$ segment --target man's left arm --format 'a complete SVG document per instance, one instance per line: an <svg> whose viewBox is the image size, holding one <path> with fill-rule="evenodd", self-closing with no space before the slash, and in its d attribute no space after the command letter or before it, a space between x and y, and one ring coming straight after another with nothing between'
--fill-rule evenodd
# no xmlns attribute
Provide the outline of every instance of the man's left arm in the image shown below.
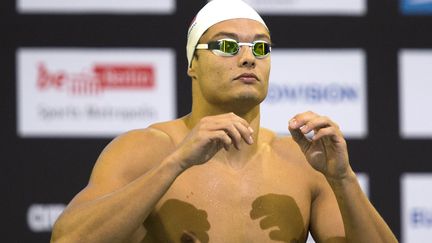
<svg viewBox="0 0 432 243"><path fill-rule="evenodd" d="M345 232L346 242L372 242L376 243L383 242L398 242L391 230L376 210L362 191L360 187L355 174L352 170L349 161L346 142L337 124L336 124L327 117L320 116L312 112L307 112L296 115L289 123L289 129L293 138L297 143L312 167L324 175L336 199L342 218ZM326 207L333 207L325 204L334 204L334 199L328 198L324 192L320 192L321 202L317 202L319 208L326 209ZM305 135L313 131L314 133L313 138L309 138Z"/></svg>

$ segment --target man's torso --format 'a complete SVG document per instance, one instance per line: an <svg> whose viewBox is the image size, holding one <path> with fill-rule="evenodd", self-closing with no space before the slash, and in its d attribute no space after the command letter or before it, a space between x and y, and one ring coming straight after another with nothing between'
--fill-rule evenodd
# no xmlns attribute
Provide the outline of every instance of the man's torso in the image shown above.
<svg viewBox="0 0 432 243"><path fill-rule="evenodd" d="M216 156L205 164L189 168L178 177L167 192L157 204L154 210L144 223L147 233L144 242L186 242L189 237L185 237L185 233L194 235L202 242L270 242L275 241L290 242L305 242L309 225L310 209L316 185L314 181L315 173L305 161L299 161L299 152L297 147L290 139L286 139L282 142L275 142L274 137L270 132L261 129L258 152L241 168L233 168L223 161L223 156ZM169 129L165 131L175 143L179 143L184 135ZM286 151L279 153L280 147L290 141L285 147Z"/></svg>

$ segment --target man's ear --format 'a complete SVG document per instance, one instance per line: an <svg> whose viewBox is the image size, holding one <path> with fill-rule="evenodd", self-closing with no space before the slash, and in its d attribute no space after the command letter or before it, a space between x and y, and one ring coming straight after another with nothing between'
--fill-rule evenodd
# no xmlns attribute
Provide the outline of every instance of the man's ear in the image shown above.
<svg viewBox="0 0 432 243"><path fill-rule="evenodd" d="M192 78L192 79L196 79L196 72L193 66L192 64L192 66L188 68L187 72L188 76Z"/></svg>

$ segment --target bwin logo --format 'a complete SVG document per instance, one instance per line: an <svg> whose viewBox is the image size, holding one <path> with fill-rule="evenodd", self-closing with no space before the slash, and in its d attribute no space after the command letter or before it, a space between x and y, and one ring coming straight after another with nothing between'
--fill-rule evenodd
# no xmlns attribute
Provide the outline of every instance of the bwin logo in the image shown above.
<svg viewBox="0 0 432 243"><path fill-rule="evenodd" d="M317 103L329 103L333 104L337 103L358 101L359 97L359 90L351 86L334 83L326 85L318 84L312 84L300 85L294 86L290 85L270 84L267 97L266 102L271 103L275 103L287 101L290 102Z"/></svg>
<svg viewBox="0 0 432 243"><path fill-rule="evenodd" d="M27 214L27 219L28 225L31 231L36 232L50 232L55 222L59 216L63 211L66 205L60 204L34 204L29 207Z"/></svg>
<svg viewBox="0 0 432 243"><path fill-rule="evenodd" d="M412 223L414 227L424 227L428 228L432 227L432 209L422 208L413 208L411 211L410 215L411 223Z"/></svg>

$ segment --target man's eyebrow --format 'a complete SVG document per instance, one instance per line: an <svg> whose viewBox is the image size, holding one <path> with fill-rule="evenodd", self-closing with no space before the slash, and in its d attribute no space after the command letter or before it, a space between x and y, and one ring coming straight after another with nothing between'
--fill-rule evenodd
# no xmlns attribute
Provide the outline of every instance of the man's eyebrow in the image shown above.
<svg viewBox="0 0 432 243"><path fill-rule="evenodd" d="M256 36L255 34L255 39L266 39L270 41L271 39L269 35L265 34L257 34Z"/></svg>
<svg viewBox="0 0 432 243"><path fill-rule="evenodd" d="M217 38L224 37L226 37L238 40L239 38L239 37L236 33L228 32L218 32L220 33L216 33L212 38L209 39L213 40ZM266 39L270 41L271 40L269 36L270 35L264 34L256 34L254 37L254 39Z"/></svg>
<svg viewBox="0 0 432 243"><path fill-rule="evenodd" d="M211 38L209 39L214 39L220 37L228 37L234 39L238 39L238 35L234 33L230 32L220 32L216 34Z"/></svg>

